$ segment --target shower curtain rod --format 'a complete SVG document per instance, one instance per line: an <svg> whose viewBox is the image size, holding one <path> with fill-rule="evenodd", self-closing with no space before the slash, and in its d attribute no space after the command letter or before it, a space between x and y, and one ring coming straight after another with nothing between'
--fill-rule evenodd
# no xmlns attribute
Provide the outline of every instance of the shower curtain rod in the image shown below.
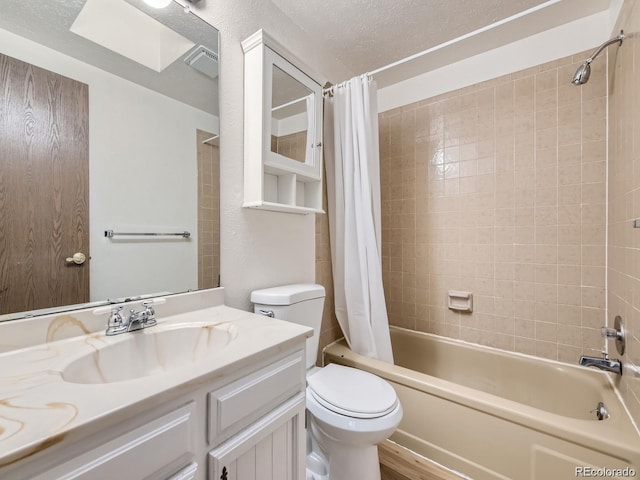
<svg viewBox="0 0 640 480"><path fill-rule="evenodd" d="M548 0L548 1L491 24L445 42L417 53L376 69L363 75L373 76L377 74L396 67L442 49L496 28L530 14L561 2L563 0ZM323 94L333 94L333 90L336 85L325 86L323 89Z"/></svg>

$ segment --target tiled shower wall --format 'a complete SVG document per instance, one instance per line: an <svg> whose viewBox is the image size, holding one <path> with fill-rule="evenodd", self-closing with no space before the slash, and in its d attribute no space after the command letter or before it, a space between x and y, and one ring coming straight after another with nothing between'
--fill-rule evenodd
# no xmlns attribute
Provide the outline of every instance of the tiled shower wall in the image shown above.
<svg viewBox="0 0 640 480"><path fill-rule="evenodd" d="M640 230L632 228L633 220L640 217L640 93L637 88L640 83L640 43L636 34L640 29L640 4L636 2L626 2L621 18L626 37L623 44L617 51L617 57L611 55L610 73L609 148L609 211L608 284L609 320L618 315L622 316L627 332L627 351L623 358L624 373L621 379L621 388L625 401L637 424L640 424L640 377L638 373L640 366L640 262ZM611 341L609 350L612 357L619 357Z"/></svg>
<svg viewBox="0 0 640 480"><path fill-rule="evenodd" d="M383 274L390 324L576 364L580 354L599 354L603 344L598 330L605 322L606 80L606 57L593 63L590 83L578 88L569 83L572 73L591 52L582 53L380 114L381 185L383 206ZM471 291L474 296L473 314L460 314L447 309L447 290Z"/></svg>
<svg viewBox="0 0 640 480"><path fill-rule="evenodd" d="M322 349L329 344L342 337L343 335L336 318L334 303L334 294L331 259L328 214L316 214L316 276L315 281L325 287L326 292L320 336L320 343L317 361L317 365L322 366ZM323 179L323 210L327 213L327 203L326 174Z"/></svg>
<svg viewBox="0 0 640 480"><path fill-rule="evenodd" d="M220 164L219 144L202 143L212 137L212 133L200 130L196 131L197 150L198 176L198 211L197 216L198 222L198 288L210 288L218 286L220 282L220 213L219 209L220 201Z"/></svg>

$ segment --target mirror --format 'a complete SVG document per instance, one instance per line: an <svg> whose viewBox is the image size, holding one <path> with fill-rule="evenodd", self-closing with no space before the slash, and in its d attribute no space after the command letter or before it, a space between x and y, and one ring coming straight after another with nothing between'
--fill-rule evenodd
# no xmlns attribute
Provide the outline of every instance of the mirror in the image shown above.
<svg viewBox="0 0 640 480"><path fill-rule="evenodd" d="M62 2L26 2L22 0L0 0L0 170L0 321L159 294L175 293L219 286L219 182L218 31L176 0L164 9L151 8L141 0L66 0Z"/></svg>
<svg viewBox="0 0 640 480"><path fill-rule="evenodd" d="M302 163L311 162L313 153L312 143L308 141L310 135L308 135L309 125L313 125L314 92L278 67L274 65L272 75L271 139L271 151Z"/></svg>

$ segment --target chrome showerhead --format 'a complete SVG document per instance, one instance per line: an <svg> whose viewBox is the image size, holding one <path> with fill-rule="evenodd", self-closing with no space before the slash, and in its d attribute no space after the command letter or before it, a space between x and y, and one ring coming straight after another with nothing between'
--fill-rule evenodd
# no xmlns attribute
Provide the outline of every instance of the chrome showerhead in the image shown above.
<svg viewBox="0 0 640 480"><path fill-rule="evenodd" d="M571 82L575 85L582 85L586 83L589 79L591 70L590 66L590 62L585 62L580 65L574 74Z"/></svg>
<svg viewBox="0 0 640 480"><path fill-rule="evenodd" d="M624 34L622 30L621 30L619 35L605 42L597 48L591 56L582 64L577 69L572 78L571 83L575 85L583 85L589 80L591 68L590 67L591 62L598 56L605 47L615 43L622 45Z"/></svg>

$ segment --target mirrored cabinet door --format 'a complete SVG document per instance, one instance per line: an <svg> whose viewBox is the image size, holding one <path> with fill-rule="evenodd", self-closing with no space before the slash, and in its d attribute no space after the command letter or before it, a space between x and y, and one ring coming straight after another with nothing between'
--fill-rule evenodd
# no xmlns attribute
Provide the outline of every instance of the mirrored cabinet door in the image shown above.
<svg viewBox="0 0 640 480"><path fill-rule="evenodd" d="M245 176L244 207L258 208L295 213L324 213L322 209L322 92L320 84L269 46L271 40L262 30L242 42L245 53Z"/></svg>
<svg viewBox="0 0 640 480"><path fill-rule="evenodd" d="M272 95L271 118L271 133L270 146L271 152L302 163L313 164L314 144L309 141L313 136L313 128L315 123L314 114L314 92L299 82L280 68L274 65L272 69Z"/></svg>

